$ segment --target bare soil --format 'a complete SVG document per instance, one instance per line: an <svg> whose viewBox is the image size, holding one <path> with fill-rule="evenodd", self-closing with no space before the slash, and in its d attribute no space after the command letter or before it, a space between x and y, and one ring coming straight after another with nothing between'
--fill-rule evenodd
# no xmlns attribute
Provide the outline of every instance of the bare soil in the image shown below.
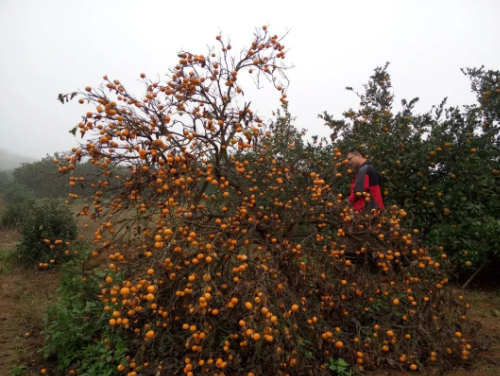
<svg viewBox="0 0 500 376"><path fill-rule="evenodd" d="M58 275L52 271L41 272L33 269L22 268L14 265L9 261L5 261L6 255L14 249L19 237L16 231L2 230L0 234L0 375L5 376L9 375L13 369L27 367L25 374L38 374L43 360L38 351L43 341L43 319L47 305L53 299L58 283Z"/></svg>

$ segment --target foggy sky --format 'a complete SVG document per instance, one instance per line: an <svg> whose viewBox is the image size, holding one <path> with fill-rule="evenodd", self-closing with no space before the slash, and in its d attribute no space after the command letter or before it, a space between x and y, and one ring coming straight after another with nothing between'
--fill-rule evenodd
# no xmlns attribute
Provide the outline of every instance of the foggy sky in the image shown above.
<svg viewBox="0 0 500 376"><path fill-rule="evenodd" d="M376 67L391 61L390 70L397 105L404 98L421 97L417 111L425 111L448 95L450 105L463 105L474 101L467 78L460 72L460 68L485 66L490 69L500 69L500 0L364 1L222 1L175 1L15 0L0 0L0 148L39 158L57 151L65 151L76 145L75 138L67 132L79 122L86 108L75 101L63 105L56 100L58 94L71 92L89 85L95 87L101 83L103 74L119 80L138 97L145 91L138 81L140 73L163 78L168 68L178 62L177 52L182 49L198 54L207 54L207 45L215 45L215 36L220 32L230 37L234 52L238 52L251 42L255 28L267 24L271 33L281 36L290 31L283 43L290 49L286 61L296 67L287 73L291 83L287 94L291 113L297 117L296 127L309 129L309 134L329 135L317 115L326 110L340 118L343 111L359 106L355 94L345 90L346 85L360 91ZM280 105L278 92L267 84L261 91L249 90L246 98L262 117L269 118Z"/></svg>

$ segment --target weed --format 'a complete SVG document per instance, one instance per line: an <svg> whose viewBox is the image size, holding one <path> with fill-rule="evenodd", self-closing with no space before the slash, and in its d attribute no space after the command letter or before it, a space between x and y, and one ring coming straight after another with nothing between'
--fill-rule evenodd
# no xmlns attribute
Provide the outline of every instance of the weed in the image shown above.
<svg viewBox="0 0 500 376"><path fill-rule="evenodd" d="M335 372L335 375L342 376L348 376L352 375L351 371L348 370L349 364L343 359L342 358L334 360L333 358L329 358L329 363L325 364L325 365L330 371Z"/></svg>
<svg viewBox="0 0 500 376"><path fill-rule="evenodd" d="M81 270L81 263L77 260L72 260L62 268L60 286L58 290L59 296L56 302L49 307L45 319L45 338L43 350L43 354L46 359L54 360L59 370L64 370L71 366L77 370L79 375L100 375L104 376L114 374L118 363L124 361L126 349L123 340L117 337L115 332L111 330L107 324L109 318L102 314L104 308L102 302L96 302L92 297L99 292L99 277L94 274L86 275L84 282Z"/></svg>
<svg viewBox="0 0 500 376"><path fill-rule="evenodd" d="M10 371L9 375L12 376L21 376L25 374L28 370L28 368L24 365L13 365Z"/></svg>

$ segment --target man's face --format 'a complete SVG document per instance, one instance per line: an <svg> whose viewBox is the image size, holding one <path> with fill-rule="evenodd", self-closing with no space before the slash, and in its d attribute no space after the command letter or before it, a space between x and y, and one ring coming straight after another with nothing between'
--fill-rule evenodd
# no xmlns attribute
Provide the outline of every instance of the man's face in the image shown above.
<svg viewBox="0 0 500 376"><path fill-rule="evenodd" d="M356 169L360 164L361 157L359 154L349 153L347 157L349 164L350 167L354 169Z"/></svg>

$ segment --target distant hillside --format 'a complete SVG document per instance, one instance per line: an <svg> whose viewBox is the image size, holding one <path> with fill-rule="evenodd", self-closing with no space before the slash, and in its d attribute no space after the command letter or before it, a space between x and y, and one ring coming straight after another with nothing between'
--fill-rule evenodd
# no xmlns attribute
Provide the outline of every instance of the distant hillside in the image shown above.
<svg viewBox="0 0 500 376"><path fill-rule="evenodd" d="M10 170L15 168L19 166L23 163L30 163L35 161L38 159L34 158L25 156L15 153L10 152L4 149L0 148L0 171Z"/></svg>

